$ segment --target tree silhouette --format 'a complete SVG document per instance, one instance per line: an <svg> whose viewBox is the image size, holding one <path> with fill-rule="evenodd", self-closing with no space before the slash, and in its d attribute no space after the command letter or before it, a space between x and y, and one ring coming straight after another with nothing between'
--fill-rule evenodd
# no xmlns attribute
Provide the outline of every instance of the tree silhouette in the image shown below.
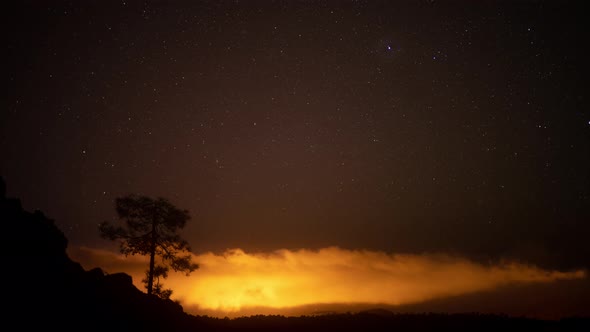
<svg viewBox="0 0 590 332"><path fill-rule="evenodd" d="M153 284L152 293L157 296L164 299L169 299L173 291L170 289L164 289L162 284L160 282L160 276L163 280L168 277L169 268L165 266L156 264L154 269L153 276L154 283ZM149 269L146 273L146 277L142 281L146 287L149 283L149 274L150 276Z"/></svg>
<svg viewBox="0 0 590 332"><path fill-rule="evenodd" d="M125 227L112 225L106 222L100 224L99 229L101 237L112 240L120 240L120 252L126 255L150 255L150 261L144 282L146 286L148 295L153 294L163 298L169 298L172 292L171 290L163 290L159 277L166 278L170 267L175 271L185 272L187 276L199 266L191 262L190 249L188 243L177 234L178 230L182 229L190 218L189 211L179 209L163 198L153 199L149 197L134 194L115 199L117 215L125 222ZM160 257L162 265L156 265L156 256ZM154 278L157 282L154 288Z"/></svg>

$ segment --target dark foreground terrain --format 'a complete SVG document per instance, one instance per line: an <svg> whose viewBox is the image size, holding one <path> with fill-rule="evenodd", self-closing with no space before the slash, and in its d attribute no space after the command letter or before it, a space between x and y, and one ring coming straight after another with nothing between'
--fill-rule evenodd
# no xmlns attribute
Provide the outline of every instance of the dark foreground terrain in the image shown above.
<svg viewBox="0 0 590 332"><path fill-rule="evenodd" d="M31 213L23 210L18 199L7 198L5 184L0 177L0 221L2 225L2 274L3 300L2 323L11 330L20 331L44 330L57 331L234 331L238 330L261 331L500 331L504 330L529 331L590 331L590 318L567 318L557 321L549 321L494 315L470 314L396 314L386 311L371 311L353 314L336 314L316 316L289 317L277 316L256 316L233 319L220 319L186 314L180 305L172 301L149 296L133 286L131 277L122 273L106 275L101 269L97 268L87 271L66 255L67 239L51 220L38 211Z"/></svg>

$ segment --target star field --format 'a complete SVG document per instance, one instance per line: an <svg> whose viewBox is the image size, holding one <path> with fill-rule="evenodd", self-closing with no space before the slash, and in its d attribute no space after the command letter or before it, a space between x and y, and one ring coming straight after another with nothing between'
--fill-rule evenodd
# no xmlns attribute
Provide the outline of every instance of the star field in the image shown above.
<svg viewBox="0 0 590 332"><path fill-rule="evenodd" d="M467 5L461 2L425 1L395 3L362 1L309 3L204 1L199 3L115 2L95 4L30 1L10 9L8 41L8 97L0 118L0 171L7 180L9 195L20 197L26 207L41 209L54 219L74 244L104 243L97 235L96 224L115 217L113 199L130 192L166 197L193 215L184 235L196 251L238 247L251 250L337 246L401 252L456 252L482 260L510 257L549 266L587 267L590 253L582 238L590 231L590 117L586 105L586 69L581 12L575 2L486 2Z"/></svg>

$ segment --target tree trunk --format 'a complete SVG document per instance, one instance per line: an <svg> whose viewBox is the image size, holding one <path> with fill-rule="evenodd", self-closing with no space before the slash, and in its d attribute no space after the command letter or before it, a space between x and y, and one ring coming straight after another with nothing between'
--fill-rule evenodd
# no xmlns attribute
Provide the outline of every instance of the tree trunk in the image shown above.
<svg viewBox="0 0 590 332"><path fill-rule="evenodd" d="M147 293L148 295L152 295L154 274L155 262L156 238L157 240L156 231L156 220L155 215L152 221L152 228L150 254L150 261L148 278Z"/></svg>

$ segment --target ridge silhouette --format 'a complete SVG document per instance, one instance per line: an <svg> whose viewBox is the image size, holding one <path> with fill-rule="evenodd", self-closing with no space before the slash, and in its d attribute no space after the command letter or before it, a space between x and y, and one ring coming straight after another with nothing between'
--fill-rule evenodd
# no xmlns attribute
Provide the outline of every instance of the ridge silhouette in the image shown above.
<svg viewBox="0 0 590 332"><path fill-rule="evenodd" d="M4 293L3 325L13 330L106 331L234 331L238 330L261 331L495 331L509 329L543 331L586 331L590 325L590 317L574 317L553 321L496 315L472 313L468 314L398 314L378 309L352 314L333 314L293 317L260 315L233 319L223 319L190 315L184 312L182 306L170 300L148 295L135 288L130 276L123 273L105 274L99 267L85 271L80 264L71 260L66 253L68 242L63 232L58 229L53 221L39 211L28 212L23 209L19 200L6 197L6 184L0 176L0 221L3 227L2 236L2 246Z"/></svg>
<svg viewBox="0 0 590 332"><path fill-rule="evenodd" d="M82 267L67 256L66 250L68 242L64 234L55 226L54 221L48 218L40 211L31 212L24 211L19 200L6 197L6 184L0 177L0 215L3 226L3 261L8 281L5 285L8 292L8 310L5 315L17 330L36 330L41 326L45 329L51 327L72 331L162 331L187 330L190 316L184 313L180 305L170 300L162 300L139 291L133 284L130 276L123 273L105 274L99 267L86 271Z"/></svg>

